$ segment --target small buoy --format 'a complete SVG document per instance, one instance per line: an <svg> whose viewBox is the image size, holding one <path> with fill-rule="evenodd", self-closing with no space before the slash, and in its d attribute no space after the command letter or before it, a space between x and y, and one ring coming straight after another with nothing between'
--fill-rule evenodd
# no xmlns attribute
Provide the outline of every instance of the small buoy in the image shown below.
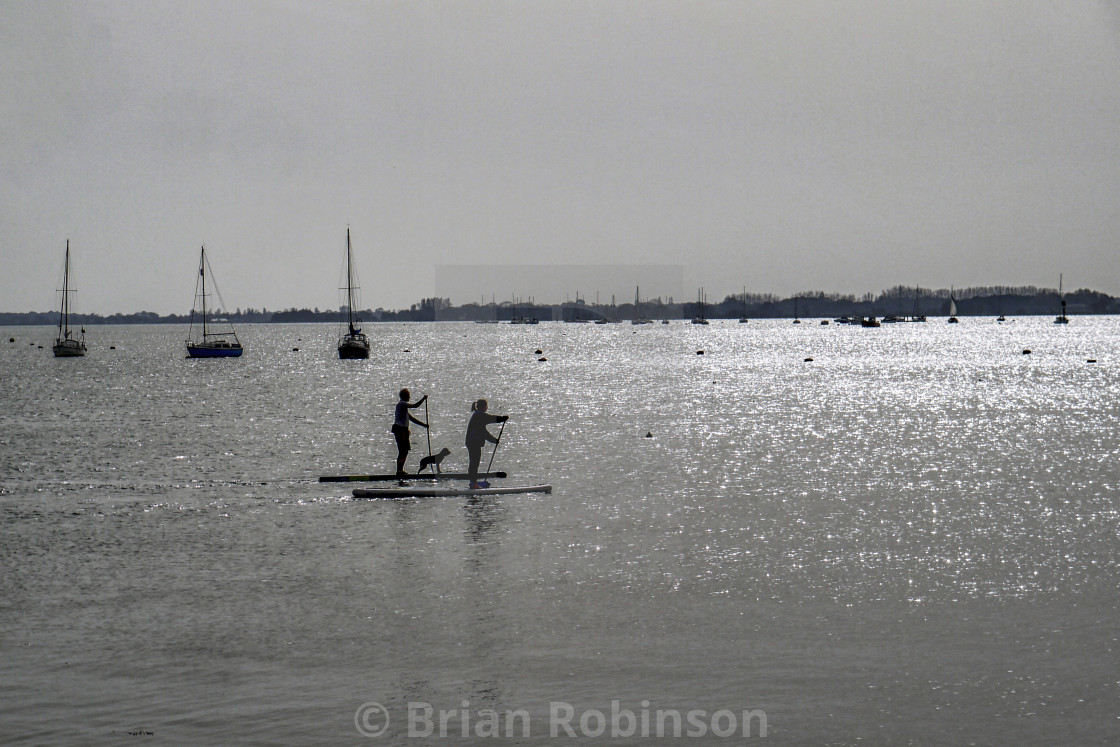
<svg viewBox="0 0 1120 747"><path fill-rule="evenodd" d="M1095 359L1087 359L1086 363L1097 363L1097 360Z"/></svg>
<svg viewBox="0 0 1120 747"><path fill-rule="evenodd" d="M804 362L813 362L814 359L811 357L806 357L804 360Z"/></svg>
<svg viewBox="0 0 1120 747"><path fill-rule="evenodd" d="M537 360L540 362L545 362L548 360L547 358L542 356Z"/></svg>
<svg viewBox="0 0 1120 747"><path fill-rule="evenodd" d="M410 353L410 350L408 349L404 349L403 352L406 353Z"/></svg>
<svg viewBox="0 0 1120 747"><path fill-rule="evenodd" d="M299 350L299 348L297 347L293 347L292 350L292 352L298 352Z"/></svg>
<svg viewBox="0 0 1120 747"><path fill-rule="evenodd" d="M706 351L702 350L698 350L696 354L699 355L704 355Z"/></svg>
<svg viewBox="0 0 1120 747"><path fill-rule="evenodd" d="M115 345L111 345L109 349L111 350L115 350L116 348L116 346Z"/></svg>
<svg viewBox="0 0 1120 747"><path fill-rule="evenodd" d="M652 432L647 432L645 438L652 438Z"/></svg>
<svg viewBox="0 0 1120 747"><path fill-rule="evenodd" d="M42 345L38 345L37 348L41 350L42 348L43 350L43 346Z"/></svg>
<svg viewBox="0 0 1120 747"><path fill-rule="evenodd" d="M1027 355L1031 354L1031 350L1029 349L1024 349L1022 353L1023 355Z"/></svg>
<svg viewBox="0 0 1120 747"><path fill-rule="evenodd" d="M540 355L544 352L540 349L536 349L534 352L538 355Z"/></svg>
<svg viewBox="0 0 1120 747"><path fill-rule="evenodd" d="M9 340L10 343L14 343L15 342L15 338L13 337L12 336Z"/></svg>

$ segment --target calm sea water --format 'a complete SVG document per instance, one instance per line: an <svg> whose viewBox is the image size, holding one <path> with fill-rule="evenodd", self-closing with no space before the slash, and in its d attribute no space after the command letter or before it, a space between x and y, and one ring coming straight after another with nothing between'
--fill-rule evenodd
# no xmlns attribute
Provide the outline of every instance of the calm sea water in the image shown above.
<svg viewBox="0 0 1120 747"><path fill-rule="evenodd" d="M674 729L670 714L694 711L707 743L749 740L780 744L1114 744L1120 741L1120 319L1077 317L1065 328L1044 319L932 321L867 329L783 320L709 326L393 324L373 325L370 361L338 361L333 326L260 325L239 330L248 352L240 360L186 360L183 328L91 327L86 359L53 359L50 328L0 328L0 740L13 743L435 744L449 742L544 744L561 720L586 740L645 744ZM492 412L512 414L494 462L516 484L551 482L554 493L474 499L351 500L349 484L317 483L318 475L390 471L395 453L388 429L398 388L429 394L433 447L453 449L444 468L464 468L463 435L472 399L488 397ZM432 734L410 739L409 702L432 707ZM517 737L488 739L487 723L512 726ZM413 468L428 443L414 428Z"/></svg>

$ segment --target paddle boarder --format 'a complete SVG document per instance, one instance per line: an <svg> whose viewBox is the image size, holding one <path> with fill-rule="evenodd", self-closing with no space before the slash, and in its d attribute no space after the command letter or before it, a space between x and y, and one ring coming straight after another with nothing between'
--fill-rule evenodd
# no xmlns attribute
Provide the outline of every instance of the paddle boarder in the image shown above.
<svg viewBox="0 0 1120 747"><path fill-rule="evenodd" d="M396 466L396 475L405 477L404 465L411 447L410 440L409 421L428 429L428 424L412 416L408 410L422 406L427 399L427 394L415 403L410 403L410 391L406 388L402 388L399 393L399 399L396 405L394 421L391 430L395 437L398 451Z"/></svg>
<svg viewBox="0 0 1120 747"><path fill-rule="evenodd" d="M498 440L488 431L486 426L491 423L504 423L509 419L509 415L492 415L487 412L488 406L487 400L479 399L471 405L472 414L468 424L465 441L469 459L468 475L470 481L469 485L471 489L479 489L478 473L483 445L488 441L497 444Z"/></svg>

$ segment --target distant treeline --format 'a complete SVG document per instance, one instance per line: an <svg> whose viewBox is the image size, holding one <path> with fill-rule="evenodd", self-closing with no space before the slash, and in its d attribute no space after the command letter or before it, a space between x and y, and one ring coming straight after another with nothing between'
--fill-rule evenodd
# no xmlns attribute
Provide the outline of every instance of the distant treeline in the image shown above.
<svg viewBox="0 0 1120 747"><path fill-rule="evenodd" d="M948 316L951 294L959 316L1021 316L1056 315L1062 310L1058 290L1032 287L978 287L949 290L896 286L876 294L866 293L862 297L815 291L782 298L772 294L749 293L728 295L719 303L677 302L655 298L636 304L589 304L581 300L556 305L509 303L452 305L448 298L426 298L404 310L369 309L355 313L364 322L405 321L508 321L519 319L590 321L602 319L690 319L702 315L708 318L834 318L844 316ZM345 320L344 310L296 309L273 311L251 309L217 312L235 324L268 323L337 323ZM191 315L161 315L144 311L130 314L71 314L71 324L189 324ZM1082 289L1065 294L1067 314L1097 315L1120 314L1120 299L1092 290ZM58 325L59 312L0 313L0 325Z"/></svg>

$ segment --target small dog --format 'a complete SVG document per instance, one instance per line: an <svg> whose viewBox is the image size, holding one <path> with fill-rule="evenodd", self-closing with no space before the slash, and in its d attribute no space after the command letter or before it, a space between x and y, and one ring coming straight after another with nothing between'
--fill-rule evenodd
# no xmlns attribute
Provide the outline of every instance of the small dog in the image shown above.
<svg viewBox="0 0 1120 747"><path fill-rule="evenodd" d="M430 456L425 456L420 460L419 465L418 474L423 473L426 468L431 464L434 468L435 472L440 473L442 461L451 453L449 449L445 448Z"/></svg>

